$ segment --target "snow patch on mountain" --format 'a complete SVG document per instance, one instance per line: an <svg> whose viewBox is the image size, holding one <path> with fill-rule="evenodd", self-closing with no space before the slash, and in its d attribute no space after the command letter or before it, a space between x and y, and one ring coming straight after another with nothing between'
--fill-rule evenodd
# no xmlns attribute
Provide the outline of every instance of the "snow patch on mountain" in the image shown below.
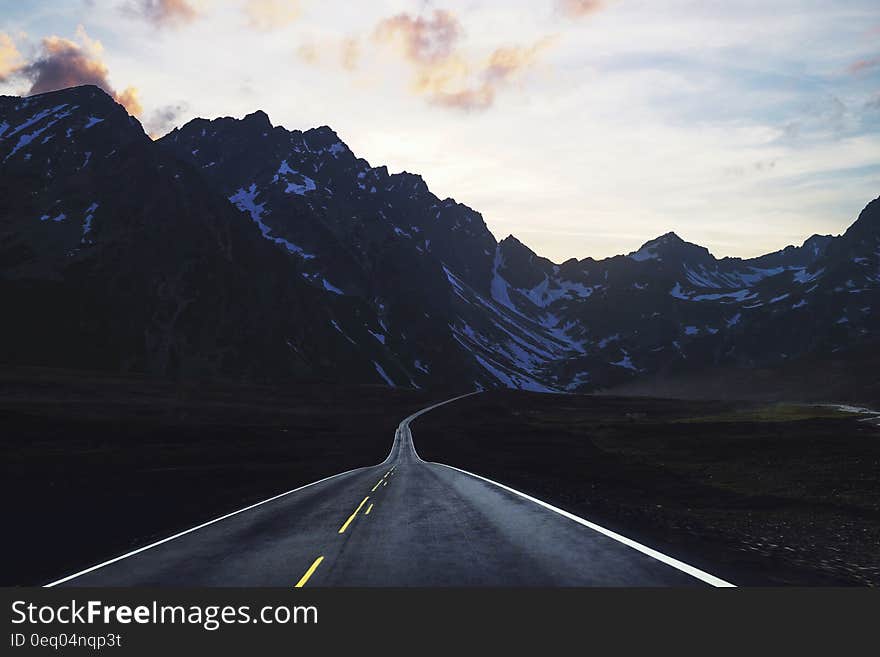
<svg viewBox="0 0 880 657"><path fill-rule="evenodd" d="M634 371L638 371L638 368L634 365L628 352L623 351L623 357L621 360L614 362L609 363L615 366Z"/></svg>
<svg viewBox="0 0 880 657"><path fill-rule="evenodd" d="M263 222L262 217L265 212L265 203L257 203L256 199L260 192L255 182L247 188L239 188L237 192L227 198L239 209L248 213L257 225L264 238L282 246L289 252L300 256L306 259L311 259L315 256L306 252L299 246L281 237L272 235L272 228ZM337 294L343 294L339 290Z"/></svg>
<svg viewBox="0 0 880 657"><path fill-rule="evenodd" d="M382 367L377 362L373 361L374 366L376 371L387 384L392 387L396 387L394 381L390 378Z"/></svg>
<svg viewBox="0 0 880 657"><path fill-rule="evenodd" d="M65 103L53 107L47 108L30 117L11 131L6 138L12 137L14 135L27 129L46 118L50 115L58 113L69 106Z"/></svg>
<svg viewBox="0 0 880 657"><path fill-rule="evenodd" d="M284 159L281 163L273 179L273 183L283 180L286 184L285 193L288 194L304 195L308 192L316 190L317 186L313 179L291 168L288 163L288 160ZM297 176L302 179L302 183L292 182L286 177L291 175Z"/></svg>
<svg viewBox="0 0 880 657"><path fill-rule="evenodd" d="M86 210L86 214L83 222L81 240L81 244L91 243L91 241L88 237L92 229L92 223L95 211L98 209L99 205L97 202L93 202Z"/></svg>
<svg viewBox="0 0 880 657"><path fill-rule="evenodd" d="M514 305L510 298L509 293L510 286L500 273L500 269L504 264L504 260L500 245L496 247L493 265L493 274L490 287L491 295L494 300L504 306L518 313L520 312Z"/></svg>
<svg viewBox="0 0 880 657"><path fill-rule="evenodd" d="M672 289L669 293L672 297L684 300L690 300L690 297L685 294L679 282L676 282Z"/></svg>
<svg viewBox="0 0 880 657"><path fill-rule="evenodd" d="M326 278L322 278L322 284L324 289L334 294L341 295L345 295L344 291L330 283Z"/></svg>
<svg viewBox="0 0 880 657"><path fill-rule="evenodd" d="M659 259L659 255L655 249L655 245L646 245L637 251L630 253L627 257L634 261L641 262L655 259Z"/></svg>
<svg viewBox="0 0 880 657"><path fill-rule="evenodd" d="M475 353L474 357L479 364L498 381L507 387L538 392L553 392L553 390L531 378L503 371L497 363L493 365L487 358Z"/></svg>
<svg viewBox="0 0 880 657"><path fill-rule="evenodd" d="M545 308L562 298L572 295L579 298L583 299L587 298L593 294L594 288L582 284L582 283L565 280L554 281L552 288L550 278L545 275L544 280L533 288L529 289L516 289L526 297L535 305L541 308Z"/></svg>
<svg viewBox="0 0 880 657"><path fill-rule="evenodd" d="M356 345L356 343L351 337L346 334L335 319L330 321L330 323L333 327L336 330L352 344Z"/></svg>
<svg viewBox="0 0 880 657"><path fill-rule="evenodd" d="M826 268L822 267L815 272L809 273L804 269L795 273L794 278L795 281L802 284L807 283L814 281L818 278L824 273L825 269Z"/></svg>

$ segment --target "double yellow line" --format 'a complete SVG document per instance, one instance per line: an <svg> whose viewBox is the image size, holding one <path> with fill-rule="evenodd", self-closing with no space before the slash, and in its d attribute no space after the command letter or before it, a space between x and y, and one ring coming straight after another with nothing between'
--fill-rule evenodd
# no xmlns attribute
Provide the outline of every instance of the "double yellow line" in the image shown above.
<svg viewBox="0 0 880 657"><path fill-rule="evenodd" d="M346 530L350 524L355 518L365 503L369 500L369 496L366 496L361 502L352 514L348 518L338 531L339 534L343 534Z"/></svg>
<svg viewBox="0 0 880 657"><path fill-rule="evenodd" d="M371 490L371 492L375 492L377 488L381 485L387 485L387 479L393 472L396 467L396 464L387 472L383 476L374 486Z"/></svg>
<svg viewBox="0 0 880 657"><path fill-rule="evenodd" d="M319 556L300 579L295 586L295 588L303 588L324 559L324 556ZM354 520L360 511L369 499L369 496L366 496L338 530L338 534L343 534ZM387 486L387 479L393 472L396 467L396 464L380 479L372 489L371 492L375 492L377 488L381 485ZM365 515L368 515L374 506L372 502L365 511Z"/></svg>

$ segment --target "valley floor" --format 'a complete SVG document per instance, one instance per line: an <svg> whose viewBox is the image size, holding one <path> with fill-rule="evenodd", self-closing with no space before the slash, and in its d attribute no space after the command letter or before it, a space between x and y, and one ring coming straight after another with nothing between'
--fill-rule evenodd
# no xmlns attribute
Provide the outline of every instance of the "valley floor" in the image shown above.
<svg viewBox="0 0 880 657"><path fill-rule="evenodd" d="M879 585L880 574L880 427L830 406L537 394L504 390L480 394L440 408L412 423L415 446L422 459L453 465L512 486L740 585ZM38 585L276 494L349 469L379 463L387 456L398 421L429 403L453 396L453 391L421 392L374 386L293 385L282 387L220 383L197 385L76 373L31 370L0 373L0 424L3 428L5 528L0 584Z"/></svg>
<svg viewBox="0 0 880 657"><path fill-rule="evenodd" d="M27 370L0 373L0 424L2 428L4 523L0 585L39 585L287 490L353 468L378 463L386 457L399 419L429 403L425 393L374 386L289 385L285 387L233 384L171 384L147 379L52 371Z"/></svg>
<svg viewBox="0 0 880 657"><path fill-rule="evenodd" d="M880 428L860 416L823 406L550 395L496 390L434 411L412 425L416 447L422 459L454 465L523 491L741 585L880 585Z"/></svg>

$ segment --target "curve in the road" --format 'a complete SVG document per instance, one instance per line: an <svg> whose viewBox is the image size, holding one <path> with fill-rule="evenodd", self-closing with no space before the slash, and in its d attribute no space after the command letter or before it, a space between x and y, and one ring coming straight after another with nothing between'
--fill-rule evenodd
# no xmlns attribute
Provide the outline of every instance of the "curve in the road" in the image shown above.
<svg viewBox="0 0 880 657"><path fill-rule="evenodd" d="M55 581L46 586L335 586L688 586L692 585L733 586L729 582L505 485L455 467L420 460L413 444L410 422L433 409L470 395L463 395L420 410L400 422L388 457L379 465L344 472L280 494Z"/></svg>

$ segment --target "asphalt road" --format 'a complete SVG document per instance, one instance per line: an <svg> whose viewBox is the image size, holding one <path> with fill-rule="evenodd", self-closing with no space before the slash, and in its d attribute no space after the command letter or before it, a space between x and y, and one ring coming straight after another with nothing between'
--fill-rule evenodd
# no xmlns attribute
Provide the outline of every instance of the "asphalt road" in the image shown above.
<svg viewBox="0 0 880 657"><path fill-rule="evenodd" d="M49 584L69 586L681 586L730 585L724 581L551 506L483 478L447 466L421 461L413 445L409 423L447 400L404 419L398 427L390 454L383 463L343 473L283 494Z"/></svg>

